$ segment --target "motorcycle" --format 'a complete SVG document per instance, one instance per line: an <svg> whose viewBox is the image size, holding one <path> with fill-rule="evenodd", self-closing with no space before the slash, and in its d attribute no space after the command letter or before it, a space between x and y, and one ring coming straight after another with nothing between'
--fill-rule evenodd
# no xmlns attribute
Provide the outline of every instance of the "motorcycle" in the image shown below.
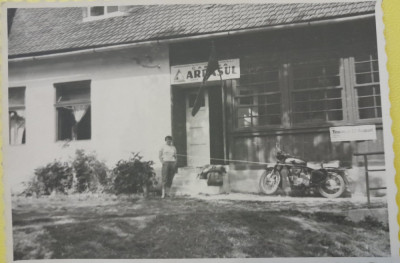
<svg viewBox="0 0 400 263"><path fill-rule="evenodd" d="M348 184L346 177L345 169L337 167L329 167L329 164L322 163L317 168L303 160L290 155L279 149L278 150L276 155L277 161L272 167L267 167L260 179L260 187L263 192L268 195L275 194L281 186L286 193L287 189L304 191L308 190L315 189L324 197L329 198L336 198L341 196L344 192Z"/></svg>

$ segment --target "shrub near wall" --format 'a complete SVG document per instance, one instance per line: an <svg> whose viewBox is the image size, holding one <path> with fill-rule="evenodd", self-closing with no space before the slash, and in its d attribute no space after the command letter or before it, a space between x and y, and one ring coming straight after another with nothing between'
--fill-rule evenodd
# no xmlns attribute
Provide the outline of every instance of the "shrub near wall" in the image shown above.
<svg viewBox="0 0 400 263"><path fill-rule="evenodd" d="M95 154L87 154L82 150L77 150L74 160L72 161L72 165L75 175L74 190L79 193L86 192L96 192L104 190L108 183L108 176L109 172L107 167L105 163L98 160Z"/></svg>
<svg viewBox="0 0 400 263"><path fill-rule="evenodd" d="M155 179L155 173L153 167L154 161L144 161L142 156L138 153L132 153L132 157L127 160L121 160L117 163L115 168L113 169L114 183L113 183L115 194L128 193L137 193L144 192L144 194L147 194L148 189L157 183Z"/></svg>
<svg viewBox="0 0 400 263"><path fill-rule="evenodd" d="M28 196L37 195L35 196L49 195L53 193L71 194L76 193L107 193L122 194L143 193L147 194L147 190L157 184L153 167L153 161L144 161L142 156L138 153L132 153L132 156L127 160L120 160L112 171L109 170L104 162L98 160L95 154L88 154L81 150L77 150L73 159L68 162L63 162L56 160L42 167L37 168L32 179L26 185L22 195Z"/></svg>
<svg viewBox="0 0 400 263"><path fill-rule="evenodd" d="M34 195L38 196L45 195L49 195L54 192L66 194L72 186L73 182L73 169L71 165L67 162L63 162L55 160L54 161L42 167L35 169L34 176L26 185L23 195L31 196Z"/></svg>
<svg viewBox="0 0 400 263"><path fill-rule="evenodd" d="M87 154L82 150L77 150L73 159L68 162L63 162L56 160L44 166L35 169L34 176L29 182L25 184L25 190L21 193L26 196L37 195L35 196L49 195L53 193L61 193L63 194L89 192L105 192L109 188L110 182L109 170L105 164L105 163L98 160L95 154Z"/></svg>

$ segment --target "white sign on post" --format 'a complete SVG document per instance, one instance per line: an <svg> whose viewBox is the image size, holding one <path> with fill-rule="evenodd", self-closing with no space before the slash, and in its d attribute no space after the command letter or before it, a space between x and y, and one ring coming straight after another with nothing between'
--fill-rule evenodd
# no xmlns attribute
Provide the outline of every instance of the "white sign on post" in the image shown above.
<svg viewBox="0 0 400 263"><path fill-rule="evenodd" d="M371 140L376 140L377 136L376 135L376 126L374 125L360 125L358 126L346 126L334 127L330 127L330 137L332 142L348 141Z"/></svg>
<svg viewBox="0 0 400 263"><path fill-rule="evenodd" d="M207 62L202 63L198 63L194 64L171 66L171 84L174 85L178 84L197 83L202 82L207 68ZM228 60L220 60L219 63L221 75L223 80L232 79L240 79L240 64L239 59L230 59ZM217 70L209 77L208 81L213 81L221 79L220 74Z"/></svg>

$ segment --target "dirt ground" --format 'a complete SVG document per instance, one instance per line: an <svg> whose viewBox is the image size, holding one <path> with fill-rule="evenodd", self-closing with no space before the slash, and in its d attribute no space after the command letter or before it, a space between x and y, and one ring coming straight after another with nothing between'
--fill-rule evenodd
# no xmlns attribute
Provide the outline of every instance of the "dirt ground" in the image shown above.
<svg viewBox="0 0 400 263"><path fill-rule="evenodd" d="M368 218L358 223L350 222L342 215L344 211L366 207L365 200L355 200L346 198L330 200L319 198L299 198L271 197L230 194L232 195L201 196L197 198L177 197L162 200L157 196L145 198L130 196L61 196L50 198L25 198L17 197L13 199L13 210L14 260L51 258L55 259L74 258L224 258L267 257L355 257L388 256L390 252L388 230L386 226ZM384 199L374 199L373 207L386 207Z"/></svg>

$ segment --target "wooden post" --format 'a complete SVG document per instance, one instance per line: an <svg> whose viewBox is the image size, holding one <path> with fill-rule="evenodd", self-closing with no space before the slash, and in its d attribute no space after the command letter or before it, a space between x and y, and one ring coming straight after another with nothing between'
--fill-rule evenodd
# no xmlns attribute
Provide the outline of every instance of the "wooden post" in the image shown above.
<svg viewBox="0 0 400 263"><path fill-rule="evenodd" d="M366 188L367 194L368 206L370 206L370 193L369 182L368 165L368 159L367 155L364 155L364 164L365 168L366 182Z"/></svg>

